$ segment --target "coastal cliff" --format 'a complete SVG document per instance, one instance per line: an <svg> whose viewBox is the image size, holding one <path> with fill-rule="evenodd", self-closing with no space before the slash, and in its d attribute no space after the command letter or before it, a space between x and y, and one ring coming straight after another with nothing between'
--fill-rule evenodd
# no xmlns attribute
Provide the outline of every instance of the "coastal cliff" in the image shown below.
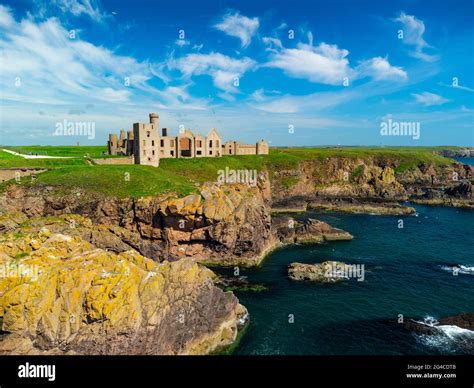
<svg viewBox="0 0 474 388"><path fill-rule="evenodd" d="M472 181L474 174L474 168L460 163L453 163L443 166L438 166L432 163L419 163L407 168L395 159L387 156L376 158L330 158L314 160L300 163L297 168L275 172L272 184L273 212L304 211L311 209L348 212L352 213L405 214L415 214L415 209L399 205L400 201L411 201L421 203L473 208L474 202L472 195Z"/></svg>
<svg viewBox="0 0 474 388"><path fill-rule="evenodd" d="M258 264L269 251L279 245L279 241L273 232L271 226L271 218L268 205L271 201L267 174L261 174L258 185L254 187L244 184L222 186L215 184L203 184L198 193L179 198L172 196L156 196L122 199L75 191L57 193L47 188L26 189L20 186L10 186L0 200L0 206L6 214L20 212L25 214L29 217L58 216L62 214L80 214L90 218L95 223L107 225L109 234L115 236L101 239L108 241L119 240L146 256L158 261L168 260L172 261L191 256L196 261L208 263L249 266Z"/></svg>
<svg viewBox="0 0 474 388"><path fill-rule="evenodd" d="M441 165L419 162L407 167L391 156L363 158L335 157L299 162L295 168L261 170L254 185L242 183L226 184L208 182L195 185L195 192L184 196L162 193L150 196L124 198L103 194L78 187L57 187L53 185L8 185L0 198L0 210L6 214L20 212L30 217L57 216L64 214L79 214L91 219L93 223L105 225L108 235L103 241L117 241L156 261L173 261L188 257L205 264L249 266L258 265L271 250L290 240L295 240L292 234L282 236L278 220L271 215L279 212L304 211L310 209L357 213L408 215L415 213L415 209L399 202L409 200L414 202L473 208L472 185L473 167L451 162ZM117 247L110 243L103 248L121 252ZM296 240L304 241L300 234ZM307 239L314 240L314 234Z"/></svg>
<svg viewBox="0 0 474 388"><path fill-rule="evenodd" d="M107 227L92 224L91 220L75 215L64 215L59 218L38 218L29 220L20 213L1 220L10 230L0 235L0 268L9 275L0 277L0 354L207 354L224 348L235 342L239 331L247 321L247 311L231 292L224 292L214 285L214 274L191 259L159 263L144 257L131 248L117 254L97 247L110 237ZM95 236L106 234L95 242ZM126 249L117 243L116 249Z"/></svg>
<svg viewBox="0 0 474 388"><path fill-rule="evenodd" d="M301 223L288 215L275 213L314 209L360 213L409 215L415 213L414 209L399 202L408 201L472 208L472 167L452 162L441 165L419 163L406 167L391 157L371 158L330 157L298 162L292 166L260 169L255 184L241 183L195 182L193 192L183 195L165 192L141 196L121 196L109 195L75 184L61 185L25 182L6 184L0 198L0 266L18 276L1 276L0 281L0 354L209 354L232 346L248 318L247 311L232 293L221 290L216 275L201 265L258 266L269 252L283 244L325 243L354 238L351 234L314 218Z"/></svg>

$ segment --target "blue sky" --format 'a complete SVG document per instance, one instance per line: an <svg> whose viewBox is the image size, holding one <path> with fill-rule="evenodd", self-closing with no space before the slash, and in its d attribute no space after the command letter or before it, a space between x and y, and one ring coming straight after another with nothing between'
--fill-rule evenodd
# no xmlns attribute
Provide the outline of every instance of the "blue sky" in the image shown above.
<svg viewBox="0 0 474 388"><path fill-rule="evenodd" d="M347 145L474 145L474 3L470 1L241 1L220 1L190 2L62 0L36 1L0 1L0 144L104 144L108 133L131 128L132 122L147 121L149 111L159 112L161 124L176 133L180 125L205 133L215 126L223 137L253 142L264 137L274 146ZM54 136L56 123L65 121L95 123L96 137ZM380 125L390 119L400 123L420 123L420 136L381 136Z"/></svg>

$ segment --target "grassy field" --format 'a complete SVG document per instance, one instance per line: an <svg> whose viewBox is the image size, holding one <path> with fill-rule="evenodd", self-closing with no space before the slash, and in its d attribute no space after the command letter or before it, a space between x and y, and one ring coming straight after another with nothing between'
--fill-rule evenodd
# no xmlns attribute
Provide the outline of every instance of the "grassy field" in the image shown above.
<svg viewBox="0 0 474 388"><path fill-rule="evenodd" d="M39 185L43 184L65 189L78 188L94 192L121 197L132 196L136 197L168 192L184 195L196 190L196 185L208 181L216 181L218 170L233 169L238 170L245 169L268 170L271 175L273 171L297 168L300 162L335 157L374 159L396 166L396 172L402 172L423 163L432 163L438 166L445 166L454 162L436 154L437 148L425 147L396 147L388 148L354 147L332 148L272 148L269 155L229 156L218 158L162 159L159 168L136 165L90 165L83 156L86 153L97 156L105 147L40 147L48 149L48 156L74 156L74 159L46 159L28 160L0 151L0 168L11 167L29 167L48 168L47 172L40 174L35 182L30 184ZM287 182L281 182L285 186L290 186L294 183L289 177ZM34 153L34 146L20 148Z"/></svg>
<svg viewBox="0 0 474 388"><path fill-rule="evenodd" d="M172 192L181 196L193 192L196 188L189 179L186 179L166 170L149 166L131 165L116 166L112 165L100 165L95 166L65 167L56 169L40 174L34 184L45 184L61 188L79 188L85 190L123 198L128 196L137 197L167 192Z"/></svg>
<svg viewBox="0 0 474 388"><path fill-rule="evenodd" d="M0 168L20 168L24 167L29 168L57 168L67 166L83 166L88 164L85 158L57 159L26 159L20 156L13 155L0 149Z"/></svg>
<svg viewBox="0 0 474 388"><path fill-rule="evenodd" d="M52 156L59 157L57 156L71 157L75 157L79 158L88 157L95 158L106 157L108 156L104 154L108 151L106 146L34 146L25 146L3 147L22 154L33 154Z"/></svg>

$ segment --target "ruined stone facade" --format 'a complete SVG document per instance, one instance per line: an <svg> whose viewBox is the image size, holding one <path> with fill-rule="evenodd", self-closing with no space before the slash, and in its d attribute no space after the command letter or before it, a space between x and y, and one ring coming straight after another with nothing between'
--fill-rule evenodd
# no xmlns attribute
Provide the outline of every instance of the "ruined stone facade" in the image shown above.
<svg viewBox="0 0 474 388"><path fill-rule="evenodd" d="M212 128L206 136L195 134L189 129L185 129L176 136L169 136L167 128L162 128L160 135L159 116L155 113L149 113L150 123L133 123L133 131L128 131L125 138L125 132L122 128L118 139L116 134L109 134L108 151L109 155L133 155L135 164L158 166L160 158L220 157L224 155L265 155L269 153L269 144L263 139L255 144L243 144L238 141L228 141L224 143L216 129Z"/></svg>
<svg viewBox="0 0 474 388"><path fill-rule="evenodd" d="M134 134L132 130L127 132L127 137L125 137L125 131L121 128L120 133L118 139L116 134L109 134L109 139L107 144L108 146L108 153L111 155L133 155L134 138Z"/></svg>

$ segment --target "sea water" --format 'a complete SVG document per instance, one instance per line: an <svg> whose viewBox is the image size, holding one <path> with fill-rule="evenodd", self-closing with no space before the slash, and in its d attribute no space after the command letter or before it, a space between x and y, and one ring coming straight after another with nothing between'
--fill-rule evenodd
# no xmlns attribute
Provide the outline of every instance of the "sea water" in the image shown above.
<svg viewBox="0 0 474 388"><path fill-rule="evenodd" d="M439 336L425 336L404 330L396 323L401 319L413 318L422 320L429 317L436 319L465 312L474 312L474 212L467 210L445 207L434 207L409 204L417 209L417 216L402 216L348 215L324 213L306 213L296 217L302 219L309 217L321 219L354 235L354 240L308 245L289 245L272 253L259 268L240 271L251 282L264 283L269 290L261 292L235 292L250 314L250 324L234 354L352 355L357 354L379 355L386 354L463 354L467 352L466 342L474 341L473 332L445 326ZM291 281L287 275L287 265L293 262L318 263L327 260L336 260L365 266L364 282L351 279L331 284L320 284Z"/></svg>

